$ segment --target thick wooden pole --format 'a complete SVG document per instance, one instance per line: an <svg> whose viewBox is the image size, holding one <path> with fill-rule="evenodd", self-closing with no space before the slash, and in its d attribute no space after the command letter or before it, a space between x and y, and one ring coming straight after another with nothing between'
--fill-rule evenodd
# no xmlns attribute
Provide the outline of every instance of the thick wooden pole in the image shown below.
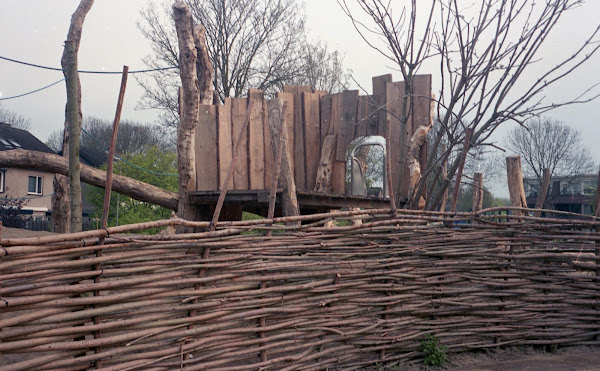
<svg viewBox="0 0 600 371"><path fill-rule="evenodd" d="M199 78L211 68L202 63L202 58L198 59L198 51L207 47L202 42L202 29L194 25L192 15L187 5L182 1L177 1L173 6L173 14L178 41L179 51L179 66L182 92L180 112L180 122L177 129L177 144L179 183L179 194L178 217L188 220L194 220L196 216L196 209L191 203L190 193L197 189L195 151L195 132L198 128L200 99L202 97L202 103L210 104L213 96L204 90L201 95ZM193 232L189 227L180 227L176 230L180 233ZM203 84L203 90L211 84Z"/></svg>
<svg viewBox="0 0 600 371"><path fill-rule="evenodd" d="M551 180L550 168L543 168L543 177L542 182L540 186L539 192L536 200L535 209L543 209L544 207L545 201L550 184ZM535 212L535 216L537 217L541 216L541 212Z"/></svg>
<svg viewBox="0 0 600 371"><path fill-rule="evenodd" d="M269 205L267 218L270 219L274 217L274 213L276 200L276 195L281 167L283 147L284 131L282 116L283 104L280 99L272 99L267 104L267 108L269 124L270 128L278 128L278 135L276 135L277 131L271 129L274 154L275 166L273 172L272 182L270 190ZM269 230L267 235L271 236L271 230Z"/></svg>
<svg viewBox="0 0 600 371"><path fill-rule="evenodd" d="M483 202L484 191L483 186L483 173L474 173L473 196L473 212L477 212L482 210Z"/></svg>
<svg viewBox="0 0 600 371"><path fill-rule="evenodd" d="M507 168L507 174L508 184L511 206L525 208L527 208L526 198L523 184L523 180L521 164L521 158L518 156L511 156L506 158ZM523 212L519 211L515 211L515 215L523 215Z"/></svg>
<svg viewBox="0 0 600 371"><path fill-rule="evenodd" d="M82 204L80 174L79 149L81 129L81 119L79 98L80 94L78 80L78 66L76 41L72 40L66 40L65 45L67 60L67 119L69 123L69 172L70 206L71 221L70 224L70 232L80 232L82 229Z"/></svg>
<svg viewBox="0 0 600 371"><path fill-rule="evenodd" d="M462 151L454 189L451 204L451 211L456 212L458 197L459 194L463 171L466 159L470 144L470 140L472 133L472 129L467 127L465 134L465 140Z"/></svg>

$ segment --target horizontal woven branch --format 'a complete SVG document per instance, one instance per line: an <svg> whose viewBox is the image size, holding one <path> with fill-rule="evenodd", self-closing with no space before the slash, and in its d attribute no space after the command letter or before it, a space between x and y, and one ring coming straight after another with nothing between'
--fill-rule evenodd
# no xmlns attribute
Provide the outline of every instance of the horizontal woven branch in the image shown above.
<svg viewBox="0 0 600 371"><path fill-rule="evenodd" d="M222 370L293 369L354 368L421 357L421 340L432 333L453 352L504 345L550 344L581 345L599 344L600 326L600 219L561 212L542 218L501 214L498 208L481 212L449 214L400 210L396 220L388 210L364 210L268 220L219 223L215 232L208 232L209 224L176 219L88 232L31 239L2 239L0 251L0 353L4 358L4 370L87 368L100 361L103 368L114 370L180 368ZM198 233L170 236L148 236L123 233L173 225L197 227ZM358 226L324 227L326 221L358 218L364 221ZM302 221L303 225L291 228L279 223ZM97 244L99 237L107 237L102 247ZM263 231L276 229L270 237Z"/></svg>

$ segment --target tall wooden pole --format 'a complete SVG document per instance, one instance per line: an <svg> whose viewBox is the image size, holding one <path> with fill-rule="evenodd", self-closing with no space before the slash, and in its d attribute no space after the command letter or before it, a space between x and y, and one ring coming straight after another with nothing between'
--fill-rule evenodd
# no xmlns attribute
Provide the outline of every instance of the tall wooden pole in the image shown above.
<svg viewBox="0 0 600 371"><path fill-rule="evenodd" d="M126 87L129 67L127 66L123 66L122 77L115 116L113 124L113 128L108 157L107 168L107 172L105 190L101 228L107 228L109 210L110 208L110 204L112 185L113 171L114 159L117 137Z"/></svg>
<svg viewBox="0 0 600 371"><path fill-rule="evenodd" d="M457 174L456 178L455 187L453 193L451 207L451 212L456 212L458 198L463 171L466 159L470 144L470 140L472 133L472 129L467 127L465 134L465 140L462 151Z"/></svg>
<svg viewBox="0 0 600 371"><path fill-rule="evenodd" d="M77 45L76 41L72 40L66 40L65 45L67 60L67 117L69 125L69 177L70 199L70 211L71 215L70 230L73 233L82 231L82 204L80 174L79 149L81 128L81 117L80 113L78 76Z"/></svg>

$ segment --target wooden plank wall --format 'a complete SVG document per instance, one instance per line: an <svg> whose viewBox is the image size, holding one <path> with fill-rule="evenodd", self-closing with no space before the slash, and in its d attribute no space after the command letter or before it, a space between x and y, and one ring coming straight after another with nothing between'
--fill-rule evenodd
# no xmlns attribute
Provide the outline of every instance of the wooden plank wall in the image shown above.
<svg viewBox="0 0 600 371"><path fill-rule="evenodd" d="M402 97L405 93L403 82L393 82L390 74L372 78L373 95L359 95L359 91L344 91L333 95L322 91L313 91L307 86L285 86L282 92L276 95L286 104L282 116L285 121L294 155L294 172L297 190L313 191L325 136L336 135L332 183L332 194L345 194L347 146L356 138L369 135L381 135L388 139L394 186L400 183L402 190L408 191L408 177L398 178L405 165L401 155L415 129L431 119L430 101L431 75L419 75L414 77L413 93L410 102L412 113L405 128L400 127ZM196 138L198 177L197 175L198 190L213 190L222 189L224 180L231 164L234 148L247 114L249 123L241 138L240 146L234 165L234 178L228 189L243 190L258 190L269 189L273 178L274 152L268 121L267 101L262 91L251 89L248 98L227 98L221 106L201 106L200 125ZM426 161L426 147L421 152L422 167Z"/></svg>

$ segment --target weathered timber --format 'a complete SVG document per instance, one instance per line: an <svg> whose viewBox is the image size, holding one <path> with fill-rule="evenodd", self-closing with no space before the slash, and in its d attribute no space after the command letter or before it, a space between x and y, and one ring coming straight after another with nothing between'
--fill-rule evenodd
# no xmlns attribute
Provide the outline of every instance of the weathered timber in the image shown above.
<svg viewBox="0 0 600 371"><path fill-rule="evenodd" d="M33 151L20 150L0 151L0 166L7 167L13 167L31 169L37 169L60 174L67 175L69 170L67 158L57 155ZM164 190L155 186L133 179L124 176L114 175L113 184L113 188L115 191L141 201L149 202L172 210L177 211L178 203L178 194L174 192ZM105 171L100 170L81 164L81 178L83 182L103 188L105 185L106 175Z"/></svg>
<svg viewBox="0 0 600 371"><path fill-rule="evenodd" d="M223 189L223 184L227 176L228 169L231 165L232 155L232 124L231 120L232 104L232 98L225 98L223 105L217 106L218 138L218 149L219 155L218 159L219 175L219 189Z"/></svg>
<svg viewBox="0 0 600 371"><path fill-rule="evenodd" d="M249 89L249 104L251 108L249 120L248 133L248 151L249 173L249 189L265 189L265 162L264 139L264 124L263 117L266 113L263 112L264 93L261 90Z"/></svg>
<svg viewBox="0 0 600 371"><path fill-rule="evenodd" d="M294 157L294 170L296 186L298 190L306 190L306 172L305 149L305 142L304 121L302 105L302 93L311 93L312 91L311 86L299 85L294 85L290 86L283 86L283 92L293 94L293 100L294 104L293 109L293 126L294 130L293 139L291 142L293 144L293 148L292 152Z"/></svg>
<svg viewBox="0 0 600 371"><path fill-rule="evenodd" d="M393 193L397 196L397 201L407 200L408 196L408 179L404 180L402 173L404 169L405 161L405 157L400 155L406 153L406 147L407 138L406 123L402 123L402 101L404 93L404 82L388 82L386 86L387 105L385 110L388 129L386 131L386 143L389 150L389 161L391 165L392 183L393 187L389 189L390 194Z"/></svg>
<svg viewBox="0 0 600 371"><path fill-rule="evenodd" d="M197 212L189 202L189 192L194 191L197 186L196 164L195 159L195 131L198 127L199 119L200 92L198 74L202 74L203 70L198 70L198 48L207 47L201 44L193 37L198 35L198 29L194 24L191 12L183 1L178 1L173 4L173 15L178 40L179 54L179 67L182 91L182 102L180 122L177 128L177 143L179 186L179 197L178 216L183 219L194 220ZM191 232L179 227L178 232Z"/></svg>
<svg viewBox="0 0 600 371"><path fill-rule="evenodd" d="M526 198L523 184L523 180L521 164L521 158L518 156L510 156L506 157L508 185L511 204L511 206L523 208L527 208ZM517 211L521 215L525 214L521 211Z"/></svg>
<svg viewBox="0 0 600 371"><path fill-rule="evenodd" d="M233 179L233 187L230 189L245 190L249 189L248 156L248 132L247 128L242 132L245 121L247 109L248 99L246 98L237 98L232 100L232 112L231 117L232 123L231 128L232 148L235 148L237 139L239 134L242 133L240 138L239 150L234 156L233 164L234 168Z"/></svg>
<svg viewBox="0 0 600 371"><path fill-rule="evenodd" d="M217 106L211 105L201 105L199 108L199 127L196 128L195 132L196 154L195 158L196 166L196 176L197 190L213 190L218 189L219 183L219 178L217 152Z"/></svg>
<svg viewBox="0 0 600 371"><path fill-rule="evenodd" d="M286 120L291 119L291 108L282 99L273 99L268 102L268 108L269 112L279 111L280 115L273 114L270 118L269 122L270 130L273 135L272 139L278 142L280 137L282 141L273 145L274 148L280 148L281 158L280 172L278 181L283 189L282 198L282 208L284 216L296 216L300 214L296 192L296 188L293 170L292 145L289 139L289 134L293 129ZM281 130L283 130L283 134L279 135ZM279 122L283 119L283 123Z"/></svg>
<svg viewBox="0 0 600 371"><path fill-rule="evenodd" d="M373 96L378 97L373 99L374 103L378 104L383 108L379 110L377 116L376 125L370 125L369 135L378 135L386 137L387 133L387 123L388 117L387 112L388 106L392 101L387 95L387 84L393 82L391 73L385 75L377 76L372 78Z"/></svg>
<svg viewBox="0 0 600 371"><path fill-rule="evenodd" d="M428 115L419 118L419 124L414 131L408 144L407 159L409 182L409 199L418 198L418 208L422 210L425 206L425 198L421 195L416 194L418 185L421 180L422 170L426 164L422 162L422 156L423 148L426 147L426 142L428 134L433 127L433 122ZM429 100L426 100L427 106L429 108ZM416 117L413 114L413 119Z"/></svg>
<svg viewBox="0 0 600 371"><path fill-rule="evenodd" d="M316 178L316 182L314 190L318 192L332 193L332 188L333 166L335 158L335 148L337 141L335 134L326 136L322 146L320 160Z"/></svg>
<svg viewBox="0 0 600 371"><path fill-rule="evenodd" d="M306 189L311 190L315 188L317 170L319 165L321 144L320 131L319 102L319 95L315 93L306 93L302 93L302 112L304 120L304 131L306 167Z"/></svg>
<svg viewBox="0 0 600 371"><path fill-rule="evenodd" d="M281 117L285 124L287 129L286 133L288 137L287 139L292 147L293 145L295 132L293 124L294 124L294 111L295 113L294 104L294 95L291 93L280 92L275 96L281 100L285 108ZM295 178L296 173L295 168L295 162L293 158L290 164L291 168L291 172ZM292 155L293 153L293 148L289 148ZM281 183L281 176L280 181Z"/></svg>

